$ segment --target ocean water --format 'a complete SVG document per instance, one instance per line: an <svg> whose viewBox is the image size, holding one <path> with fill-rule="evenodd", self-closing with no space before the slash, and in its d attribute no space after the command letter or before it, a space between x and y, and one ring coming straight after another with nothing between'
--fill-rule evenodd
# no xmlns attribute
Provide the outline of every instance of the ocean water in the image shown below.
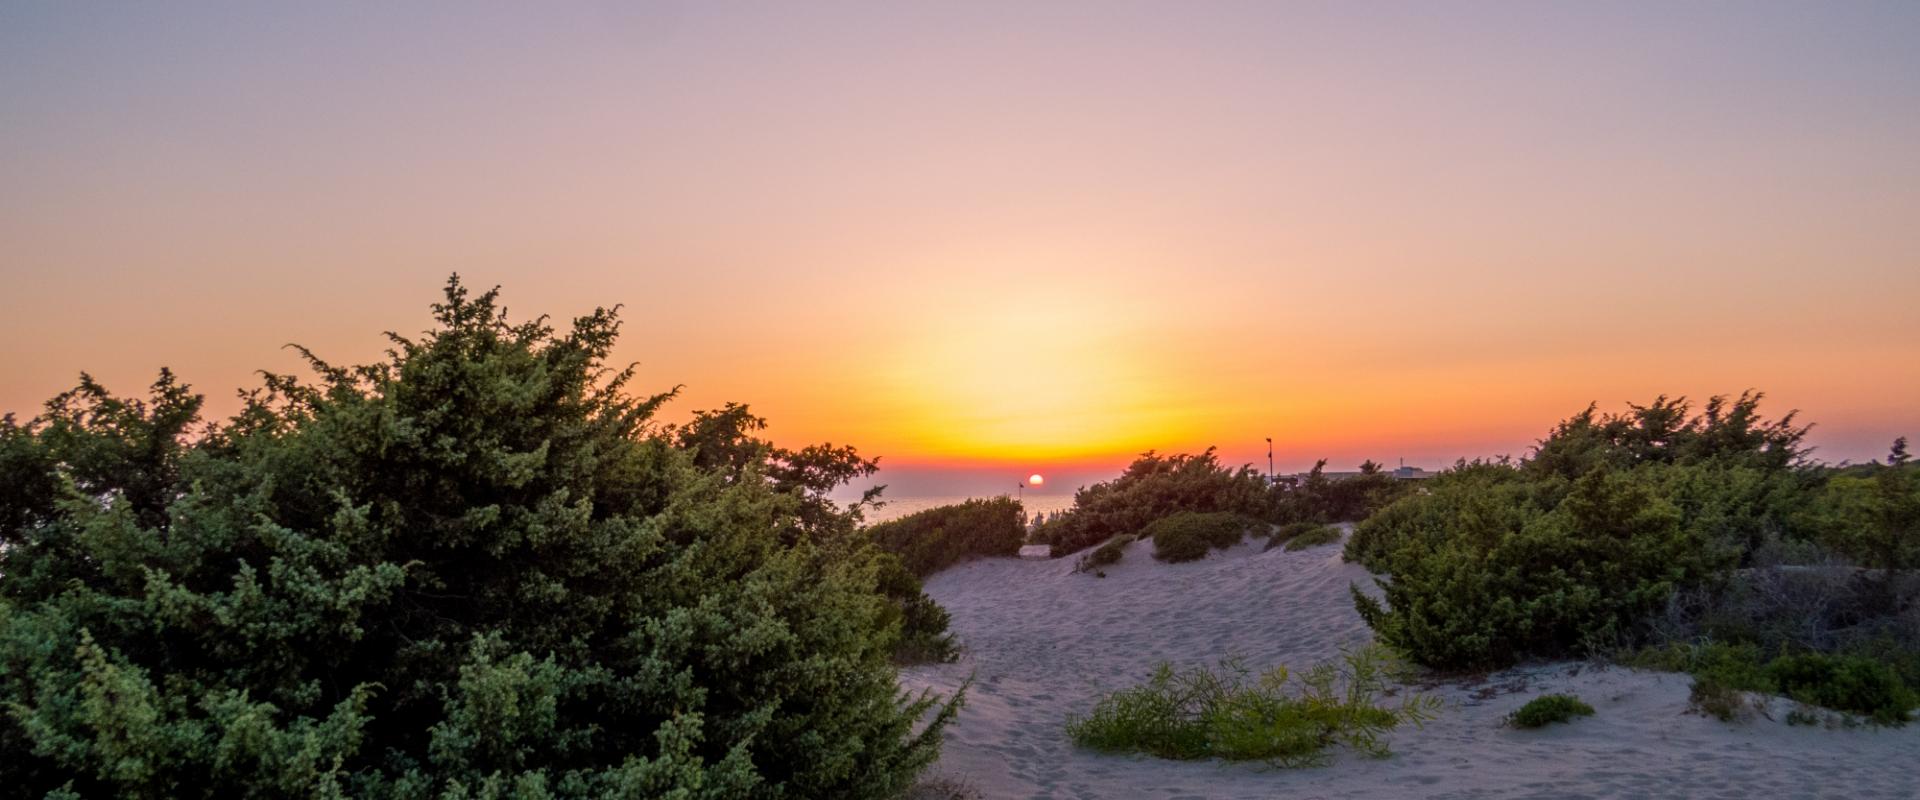
<svg viewBox="0 0 1920 800"><path fill-rule="evenodd" d="M896 497L884 496L885 503L881 508L867 512L866 519L868 523L884 522L938 506L961 503L971 498L961 495L942 496ZM1028 493L1021 501L1030 518L1041 512L1051 515L1073 506L1073 496L1070 492L1054 493Z"/></svg>

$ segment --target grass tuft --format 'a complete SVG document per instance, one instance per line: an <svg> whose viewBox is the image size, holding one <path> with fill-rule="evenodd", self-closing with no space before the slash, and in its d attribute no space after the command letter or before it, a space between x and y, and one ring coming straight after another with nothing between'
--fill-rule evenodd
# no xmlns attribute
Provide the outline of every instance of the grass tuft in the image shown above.
<svg viewBox="0 0 1920 800"><path fill-rule="evenodd" d="M1213 549L1224 549L1242 542L1251 519L1241 515L1225 512L1198 513L1182 512L1158 519L1147 527L1143 534L1154 541L1154 558L1171 563L1197 560L1204 557Z"/></svg>
<svg viewBox="0 0 1920 800"><path fill-rule="evenodd" d="M1092 572L1104 578L1103 568L1119 563L1123 557L1125 547L1137 539L1131 535L1121 535L1112 538L1080 558L1075 567L1075 572Z"/></svg>
<svg viewBox="0 0 1920 800"><path fill-rule="evenodd" d="M1510 721L1515 727L1527 729L1539 728L1550 724L1570 722L1575 716L1592 716L1595 712L1592 706L1572 694L1551 694L1538 697L1524 705L1511 716Z"/></svg>
<svg viewBox="0 0 1920 800"><path fill-rule="evenodd" d="M1338 744L1374 758L1390 754L1384 736L1404 722L1420 726L1438 714L1439 699L1420 693L1407 693L1396 707L1379 703L1388 671L1395 663L1383 648L1367 647L1293 675L1283 666L1255 676L1235 661L1223 662L1219 670L1199 667L1180 672L1163 663L1146 684L1103 696L1089 715L1069 719L1066 730L1077 745L1110 752L1138 752L1171 759L1259 760L1281 767L1322 766L1332 758L1327 749Z"/></svg>
<svg viewBox="0 0 1920 800"><path fill-rule="evenodd" d="M1319 525L1316 529L1302 533L1289 539L1284 547L1288 551L1297 551L1338 542L1341 536L1340 529L1330 525Z"/></svg>

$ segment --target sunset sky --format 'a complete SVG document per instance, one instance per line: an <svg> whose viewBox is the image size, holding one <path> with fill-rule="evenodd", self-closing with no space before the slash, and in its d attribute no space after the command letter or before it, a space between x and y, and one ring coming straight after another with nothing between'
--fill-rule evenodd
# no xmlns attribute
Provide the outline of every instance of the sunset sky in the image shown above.
<svg viewBox="0 0 1920 800"><path fill-rule="evenodd" d="M624 303L623 360L640 361L643 388L687 385L678 413L739 399L771 419L776 441L850 443L879 456L902 492L972 491L1040 471L1054 493L1115 471L1135 453L1220 447L1227 461L1261 463L1272 435L1281 472L1370 459L1438 467L1459 457L1522 452L1555 421L1587 405L1764 389L1774 411L1801 408L1825 460L1867 460L1920 421L1920 3L1273 3L513 4L5 3L0 15L0 409L30 414L84 370L128 394L170 365L225 413L256 370L297 371L290 341L342 363L379 357L383 330L418 331L449 272L503 290L515 313L569 316Z"/></svg>

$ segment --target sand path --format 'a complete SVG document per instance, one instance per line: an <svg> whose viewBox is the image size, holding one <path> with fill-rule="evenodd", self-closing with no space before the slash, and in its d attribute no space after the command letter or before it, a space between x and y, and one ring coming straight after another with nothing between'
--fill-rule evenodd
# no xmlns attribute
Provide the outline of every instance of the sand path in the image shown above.
<svg viewBox="0 0 1920 800"><path fill-rule="evenodd" d="M1511 669L1477 685L1447 685L1434 690L1447 702L1438 721L1392 735L1393 756L1379 761L1342 752L1329 767L1291 770L1218 762L1183 762L1101 754L1073 747L1061 728L1067 715L1091 708L1098 693L1142 682L1161 660L1185 666L1237 655L1251 667L1310 664L1370 637L1348 599L1349 584L1371 585L1365 570L1342 562L1337 544L1292 553L1249 544L1184 565L1153 562L1148 542L1139 542L1102 578L1072 572L1072 560L981 559L931 576L925 589L948 610L967 651L960 663L908 669L903 685L946 692L975 675L968 703L950 730L937 771L969 782L988 798L1510 798L1683 797L1751 800L1792 797L1920 798L1920 728L1841 730L1788 726L1782 715L1734 725L1687 713L1687 677L1569 663ZM1573 691L1596 707L1597 716L1534 732L1506 728L1502 718L1527 700L1550 691Z"/></svg>

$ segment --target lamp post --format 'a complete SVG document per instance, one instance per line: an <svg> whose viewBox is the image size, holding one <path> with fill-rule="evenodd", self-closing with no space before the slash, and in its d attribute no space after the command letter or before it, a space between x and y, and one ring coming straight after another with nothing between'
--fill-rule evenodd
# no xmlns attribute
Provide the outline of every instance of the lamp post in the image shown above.
<svg viewBox="0 0 1920 800"><path fill-rule="evenodd" d="M1024 482L1016 483L1017 495L1017 499L1023 506Z"/></svg>
<svg viewBox="0 0 1920 800"><path fill-rule="evenodd" d="M1268 447L1269 469L1269 484L1274 483L1274 467L1273 440L1267 436L1266 441Z"/></svg>

